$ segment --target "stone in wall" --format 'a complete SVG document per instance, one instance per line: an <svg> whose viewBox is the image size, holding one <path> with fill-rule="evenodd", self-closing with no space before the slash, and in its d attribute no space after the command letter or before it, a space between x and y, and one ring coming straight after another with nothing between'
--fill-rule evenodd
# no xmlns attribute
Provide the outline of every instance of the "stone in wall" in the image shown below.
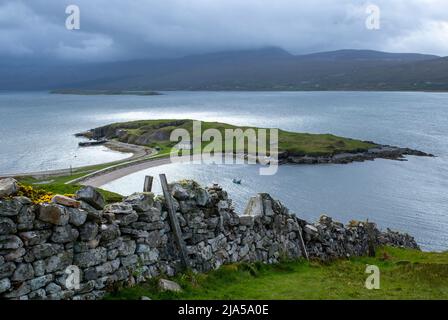
<svg viewBox="0 0 448 320"><path fill-rule="evenodd" d="M18 190L18 184L16 180L12 178L8 178L0 180L0 198L9 196L15 194Z"/></svg>

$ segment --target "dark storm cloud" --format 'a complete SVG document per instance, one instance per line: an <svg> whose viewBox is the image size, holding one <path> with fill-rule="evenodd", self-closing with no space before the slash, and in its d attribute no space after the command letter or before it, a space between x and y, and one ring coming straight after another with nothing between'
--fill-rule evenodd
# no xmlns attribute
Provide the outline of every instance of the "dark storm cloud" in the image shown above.
<svg viewBox="0 0 448 320"><path fill-rule="evenodd" d="M81 61L104 61L151 57L163 57L224 50L257 48L265 46L278 46L294 53L304 53L345 48L363 48L399 52L422 52L448 55L448 0L373 0L368 3L360 0L316 0L312 1L290 0L79 0L64 1L56 0L2 0L0 4L0 54L3 58L30 59L47 59ZM81 12L81 30L69 31L65 29L65 7L70 4L79 5ZM375 4L381 9L381 29L374 31L365 28L366 8L369 3Z"/></svg>

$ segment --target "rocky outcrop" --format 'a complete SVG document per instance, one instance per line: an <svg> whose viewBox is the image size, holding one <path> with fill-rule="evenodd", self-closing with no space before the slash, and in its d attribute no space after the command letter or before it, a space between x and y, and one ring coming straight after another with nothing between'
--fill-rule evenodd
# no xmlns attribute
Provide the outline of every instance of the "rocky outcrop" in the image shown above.
<svg viewBox="0 0 448 320"><path fill-rule="evenodd" d="M279 154L279 163L282 164L288 163L293 164L327 164L331 163L336 164L345 164L355 162L371 161L377 159L384 159L404 161L406 160L405 156L415 156L434 157L434 155L417 150L386 145L378 145L377 147L369 149L366 151L362 151L350 153L341 153L325 156L299 155L284 152Z"/></svg>
<svg viewBox="0 0 448 320"><path fill-rule="evenodd" d="M88 131L75 134L79 136L96 139L110 139L117 138L120 142L132 144L147 145L154 141L169 140L170 131L166 130L159 130L167 128L181 126L185 124L188 120L170 120L151 125L152 126L144 128L148 131L140 137L129 134L126 129L139 129L141 125L137 122L130 122L126 123L112 124L92 129Z"/></svg>
<svg viewBox="0 0 448 320"><path fill-rule="evenodd" d="M0 297L4 299L101 299L108 290L119 285L132 285L160 275L173 275L182 270L181 258L170 224L164 199L149 193L137 193L126 198L123 202L105 205L100 194L88 187L78 192L77 201L55 196L52 203L36 205L26 198L10 195L0 200ZM372 222L352 222L346 226L323 215L318 222L313 224L300 219L268 194L260 194L250 199L244 215L237 215L226 192L216 184L205 189L192 181L184 181L170 185L175 208L187 254L189 268L197 272L209 271L227 263L259 261L272 264L283 258L297 259L303 257L326 260L367 254L373 245L390 245L411 248L419 248L411 236L388 230L380 232ZM171 283L164 280L159 283L166 290L176 290ZM79 282L73 282L71 275L79 274Z"/></svg>

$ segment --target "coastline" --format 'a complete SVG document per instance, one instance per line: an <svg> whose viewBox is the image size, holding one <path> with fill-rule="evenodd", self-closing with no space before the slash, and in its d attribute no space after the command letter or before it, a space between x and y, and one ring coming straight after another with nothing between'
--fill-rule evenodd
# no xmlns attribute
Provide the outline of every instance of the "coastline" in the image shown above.
<svg viewBox="0 0 448 320"><path fill-rule="evenodd" d="M130 144L124 143L122 142L109 140L105 144L106 147L114 151L125 153L132 153L132 156L128 158L122 160L122 161L126 161L135 160L140 158L143 157L157 154L157 152L153 149L148 147Z"/></svg>
<svg viewBox="0 0 448 320"><path fill-rule="evenodd" d="M86 173L78 177L69 180L64 184L74 184L89 185L95 187L100 187L108 183L136 172L155 167L172 163L169 154L160 154L154 149L148 147L109 140L105 145L109 149L120 152L132 153L131 157L116 162L97 164L100 168L88 170L93 166L88 166L69 169L51 170L47 171L18 174L9 174L1 176L0 178L15 177L30 177L41 179L54 177L67 176L73 173ZM430 157L434 157L434 155L420 151L407 148L402 148L386 145L378 145L378 147L370 149L364 152L352 153L343 153L325 157L321 156L297 156L284 153L280 153L278 159L278 164L305 165L340 164L348 164L354 162L372 161L376 159L384 159L400 161L406 161L406 155ZM179 162L189 161L191 157L186 157ZM247 155L243 157L247 159Z"/></svg>
<svg viewBox="0 0 448 320"><path fill-rule="evenodd" d="M101 163L79 167L59 169L38 171L33 172L11 173L0 175L0 178L21 177L30 177L38 179L66 176L73 174L77 174L84 173L88 174L92 172L95 172L97 167L109 167L119 165L125 163L141 160L151 156L155 156L158 152L148 147L129 144L116 141L108 141L104 146L111 150L124 153L131 153L131 156L121 160Z"/></svg>
<svg viewBox="0 0 448 320"><path fill-rule="evenodd" d="M403 148L381 145L376 148L370 149L365 152L351 154L347 153L335 155L331 157L313 157L307 156L299 157L295 157L284 155L279 155L278 165L288 164L293 165L312 165L335 164L348 164L354 162L372 161L376 159L384 159L400 161L407 161L405 156L411 155L415 156L434 157L434 155L425 153L420 151L407 148ZM100 187L115 180L146 169L168 164L173 163L168 155L162 155L159 158L145 159L135 162L122 164L104 169L75 180L68 183L79 183L83 185L90 185L96 187ZM188 162L192 159L188 156L179 159L176 163ZM247 155L242 157L247 160Z"/></svg>
<svg viewBox="0 0 448 320"><path fill-rule="evenodd" d="M70 181L67 183L77 183L88 186L99 187L118 179L139 171L163 165L170 164L171 162L169 157L162 157L160 158L150 159L129 164L120 164L115 167L109 167L107 168L82 177L82 178Z"/></svg>

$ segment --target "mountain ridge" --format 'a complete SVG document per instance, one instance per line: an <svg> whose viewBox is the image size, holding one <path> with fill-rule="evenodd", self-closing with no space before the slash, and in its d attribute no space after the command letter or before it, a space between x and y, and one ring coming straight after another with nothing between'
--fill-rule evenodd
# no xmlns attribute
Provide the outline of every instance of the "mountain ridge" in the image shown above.
<svg viewBox="0 0 448 320"><path fill-rule="evenodd" d="M321 90L367 90L440 91L448 91L448 58L434 55L411 53L392 53L370 50L361 50L347 49L299 55L295 55L275 46L252 50L227 51L156 60L148 59L66 66L45 67L33 66L14 67L9 69L5 66L0 66L0 88L4 90L27 90L31 89L44 90L67 89L124 90L156 90L160 91L183 90L288 90L296 91Z"/></svg>

